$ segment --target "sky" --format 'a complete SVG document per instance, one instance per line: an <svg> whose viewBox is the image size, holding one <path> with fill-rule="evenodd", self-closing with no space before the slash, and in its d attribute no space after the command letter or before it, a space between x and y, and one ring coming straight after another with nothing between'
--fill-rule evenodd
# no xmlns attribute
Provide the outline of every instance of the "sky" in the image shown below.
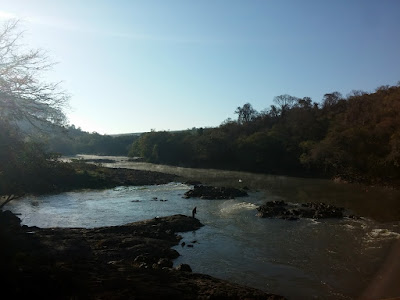
<svg viewBox="0 0 400 300"><path fill-rule="evenodd" d="M311 97L314 102L320 102L324 94L337 91L345 95L354 90L372 92L381 85L396 85L400 80L400 0L361 1L343 0L330 1L246 0L159 1L87 0L16 0L10 1L0 0L0 23L12 18L20 19L20 28L25 31L24 42L31 47L45 49L51 60L58 63L44 78L53 82L62 81L61 86L72 96L66 114L70 123L86 131L107 134L142 132L153 130L182 130L195 127L216 127L228 118L236 119L235 108L249 102L258 111L270 108L275 96L286 94L298 97Z"/></svg>

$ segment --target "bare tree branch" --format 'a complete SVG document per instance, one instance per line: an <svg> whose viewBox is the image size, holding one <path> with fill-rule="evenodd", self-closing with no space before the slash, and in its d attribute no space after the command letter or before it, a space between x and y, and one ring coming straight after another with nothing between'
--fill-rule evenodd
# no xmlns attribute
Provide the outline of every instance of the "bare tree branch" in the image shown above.
<svg viewBox="0 0 400 300"><path fill-rule="evenodd" d="M13 194L12 195L8 195L4 197L3 198L5 199L3 203L0 204L0 212L4 206L11 201L15 199L17 199L23 196L17 196Z"/></svg>
<svg viewBox="0 0 400 300"><path fill-rule="evenodd" d="M62 125L66 120L63 110L67 105L70 96L60 88L60 83L45 82L41 79L41 75L45 72L51 69L54 64L49 59L45 52L39 49L33 49L25 50L20 43L23 37L23 32L18 29L18 20L13 20L5 23L0 33L0 118L11 122L15 122L24 120L30 123L45 122Z"/></svg>

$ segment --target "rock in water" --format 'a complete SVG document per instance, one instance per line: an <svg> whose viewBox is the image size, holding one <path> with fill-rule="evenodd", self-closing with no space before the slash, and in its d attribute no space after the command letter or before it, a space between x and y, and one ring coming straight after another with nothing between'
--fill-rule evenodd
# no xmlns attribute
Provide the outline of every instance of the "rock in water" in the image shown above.
<svg viewBox="0 0 400 300"><path fill-rule="evenodd" d="M344 218L344 208L334 206L329 204L312 202L299 205L300 204L296 204L286 203L283 201L270 201L257 208L258 212L257 216L264 218L268 217L271 218L277 218L289 220L296 220L300 218L311 218L315 219L334 218Z"/></svg>
<svg viewBox="0 0 400 300"><path fill-rule="evenodd" d="M183 198L198 198L210 200L223 199L233 199L236 197L243 197L248 195L246 191L234 188L226 187L217 187L200 185L196 185L194 188L188 191L184 194Z"/></svg>

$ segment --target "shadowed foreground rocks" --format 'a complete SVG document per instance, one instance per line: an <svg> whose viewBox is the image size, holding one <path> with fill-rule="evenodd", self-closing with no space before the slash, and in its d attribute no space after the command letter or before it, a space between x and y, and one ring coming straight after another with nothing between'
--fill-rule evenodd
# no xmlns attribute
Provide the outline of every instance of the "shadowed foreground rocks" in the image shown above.
<svg viewBox="0 0 400 300"><path fill-rule="evenodd" d="M10 212L0 212L0 272L2 284L2 293L14 299L38 297L48 299L192 299L283 299L282 297L268 294L258 290L230 283L207 275L191 273L190 265L182 265L172 269L172 260L180 254L171 248L179 243L181 237L175 233L194 230L203 226L197 219L181 215L177 215L127 224L122 226L104 227L91 229L77 228L43 228L20 226L20 220Z"/></svg>

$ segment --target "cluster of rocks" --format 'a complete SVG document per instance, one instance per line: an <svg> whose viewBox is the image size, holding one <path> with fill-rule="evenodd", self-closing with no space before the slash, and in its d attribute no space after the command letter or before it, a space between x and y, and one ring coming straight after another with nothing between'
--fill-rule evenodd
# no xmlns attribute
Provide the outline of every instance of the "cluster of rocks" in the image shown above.
<svg viewBox="0 0 400 300"><path fill-rule="evenodd" d="M189 243L191 244L187 244L187 247L192 248L193 248L195 243L197 243L197 240L194 240ZM185 247L186 243L184 242L182 242L181 245L182 248Z"/></svg>
<svg viewBox="0 0 400 300"><path fill-rule="evenodd" d="M152 197L154 198L150 199L150 201L155 201L166 202L169 200L165 199L159 199L156 197ZM136 203L141 202L141 200L131 200L131 202Z"/></svg>
<svg viewBox="0 0 400 300"><path fill-rule="evenodd" d="M158 199L158 197L154 197L149 201L156 201L165 202L169 200L166 199Z"/></svg>
<svg viewBox="0 0 400 300"><path fill-rule="evenodd" d="M334 206L329 204L312 202L300 204L287 203L283 201L270 201L257 208L258 211L257 216L264 218L277 218L289 220L297 220L300 218L310 218L314 219L335 218L344 218L344 208Z"/></svg>
<svg viewBox="0 0 400 300"><path fill-rule="evenodd" d="M248 196L247 191L229 187L217 187L202 185L196 185L184 194L183 198L198 198L210 200L223 199L233 199L236 197L241 197Z"/></svg>
<svg viewBox="0 0 400 300"><path fill-rule="evenodd" d="M172 260L180 255L171 247L179 244L181 237L176 233L195 230L202 226L198 219L182 215L178 215L141 221L120 226L93 228L44 228L21 226L21 220L10 212L0 212L0 245L7 245L0 248L0 278L2 278L2 293L16 299L30 298L53 299L226 299L285 299L279 296L268 294L262 291L233 284L207 275L192 273L189 265L183 264L174 268Z"/></svg>

